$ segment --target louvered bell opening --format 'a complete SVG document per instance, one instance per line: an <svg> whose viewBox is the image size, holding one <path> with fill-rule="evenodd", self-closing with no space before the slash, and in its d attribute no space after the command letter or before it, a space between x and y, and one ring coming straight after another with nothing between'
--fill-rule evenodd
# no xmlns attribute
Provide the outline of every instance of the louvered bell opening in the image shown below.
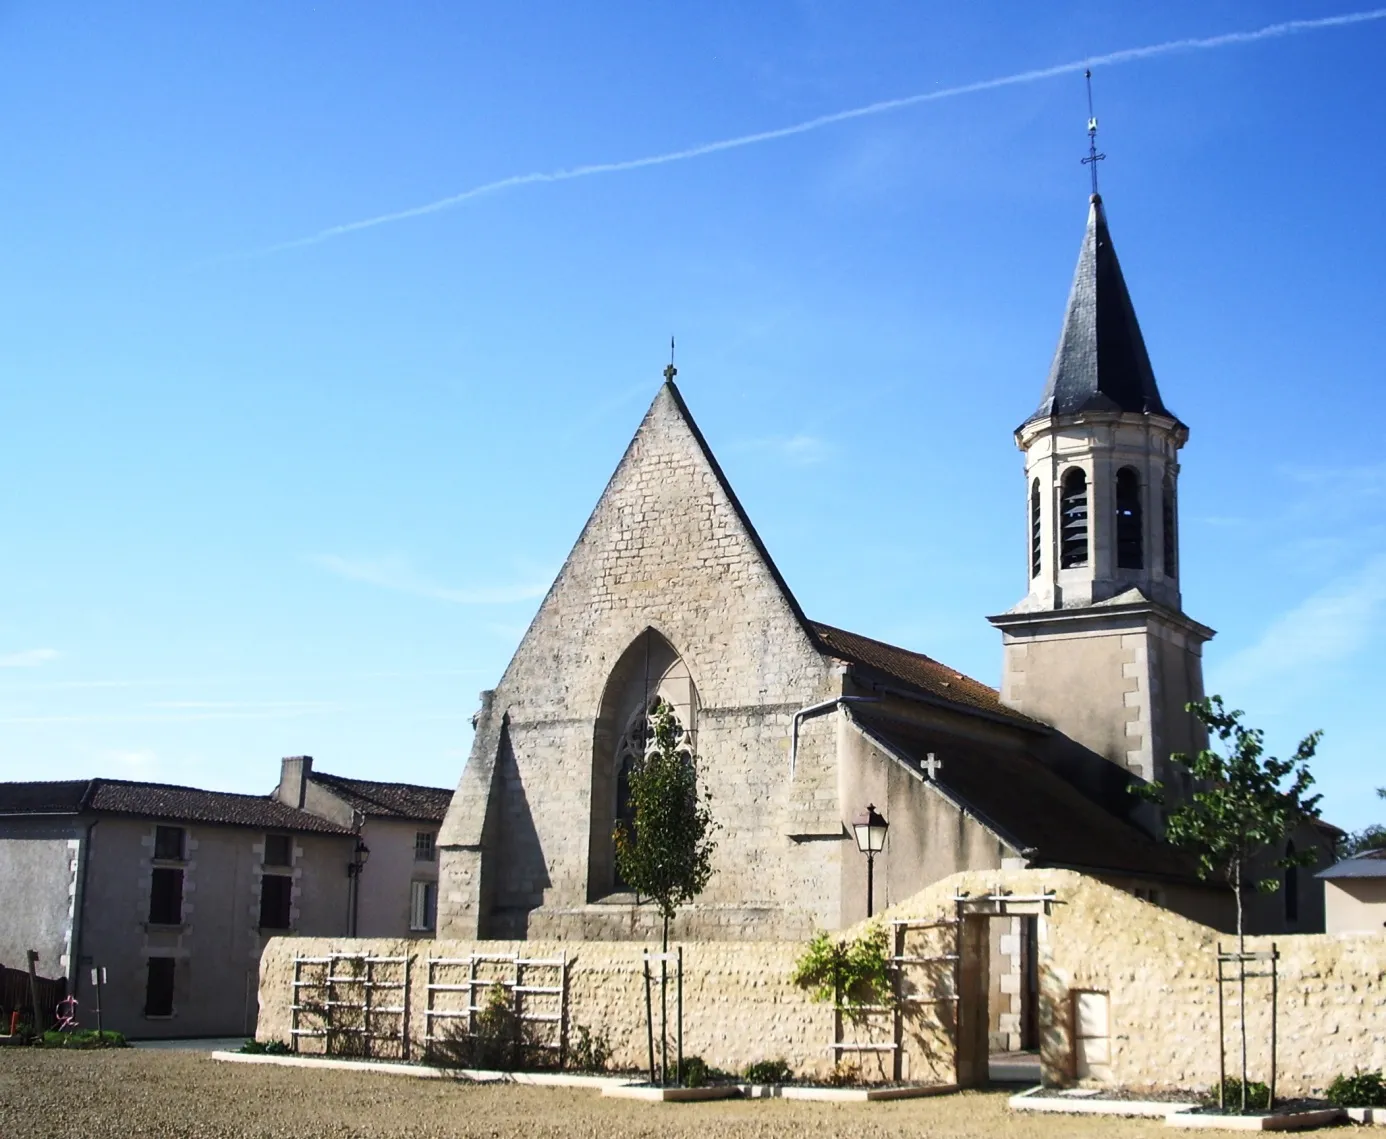
<svg viewBox="0 0 1386 1139"><path fill-rule="evenodd" d="M1163 559L1163 573L1168 578L1177 578L1177 547L1175 527L1175 491L1173 478L1167 475L1164 483L1162 501Z"/></svg>
<svg viewBox="0 0 1386 1139"><path fill-rule="evenodd" d="M1116 474L1116 536L1118 569L1143 569L1143 524L1139 477L1135 468L1123 467Z"/></svg>
<svg viewBox="0 0 1386 1139"><path fill-rule="evenodd" d="M1039 479L1032 481L1030 504L1031 541L1030 560L1030 574L1032 578L1039 576L1041 569L1042 541L1041 522L1041 496Z"/></svg>
<svg viewBox="0 0 1386 1139"><path fill-rule="evenodd" d="M1085 566L1088 562L1088 506L1087 483L1085 472L1080 468L1072 468L1065 474L1062 485L1060 512L1060 565L1065 569Z"/></svg>

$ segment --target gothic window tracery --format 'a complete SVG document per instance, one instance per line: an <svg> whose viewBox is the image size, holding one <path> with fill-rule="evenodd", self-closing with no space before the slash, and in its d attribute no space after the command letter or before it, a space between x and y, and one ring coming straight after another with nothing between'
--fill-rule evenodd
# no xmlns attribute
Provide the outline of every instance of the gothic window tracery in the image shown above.
<svg viewBox="0 0 1386 1139"><path fill-rule="evenodd" d="M1123 467L1116 474L1116 531L1117 567L1121 569L1143 569L1143 522L1139 474L1133 467Z"/></svg>

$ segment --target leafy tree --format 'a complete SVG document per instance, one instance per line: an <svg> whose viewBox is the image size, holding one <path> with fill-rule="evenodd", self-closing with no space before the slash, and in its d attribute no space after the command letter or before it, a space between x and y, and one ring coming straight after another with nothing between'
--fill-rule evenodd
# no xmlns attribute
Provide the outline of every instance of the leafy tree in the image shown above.
<svg viewBox="0 0 1386 1139"><path fill-rule="evenodd" d="M1349 858L1375 850L1386 849L1386 827L1379 824L1372 824L1359 831L1348 834L1340 841L1337 852L1339 858ZM1375 789L1378 796L1386 800L1386 787Z"/></svg>
<svg viewBox="0 0 1386 1139"><path fill-rule="evenodd" d="M695 758L683 747L685 734L668 702L660 700L650 715L654 746L633 767L629 780L632 826L618 821L613 835L618 869L623 880L638 893L655 900L663 920L663 950L667 952L669 923L678 906L694 900L705 888L712 874L711 857L717 845L711 836L718 827L706 803L711 796L698 797Z"/></svg>
<svg viewBox="0 0 1386 1139"><path fill-rule="evenodd" d="M1286 839L1301 825L1318 817L1320 796L1307 794L1314 781L1308 767L1322 733L1315 730L1302 740L1289 760L1265 755L1263 731L1244 726L1241 711L1227 711L1219 695L1186 705L1222 748L1207 747L1195 755L1173 754L1170 759L1186 768L1193 777L1193 792L1188 798L1170 803L1162 783L1154 782L1132 788L1145 799L1167 808L1165 838L1197 855L1199 877L1206 879L1221 877L1233 891L1236 905L1236 930L1238 939L1241 1077L1226 1079L1219 1091L1220 1102L1226 1104L1230 1092L1240 1097L1240 1109L1244 1114L1265 1085L1248 1083L1243 891L1249 886L1271 893L1281 884L1275 875L1247 881L1255 864L1269 852L1285 851ZM1318 852L1312 847L1272 858L1272 866L1287 868L1313 864Z"/></svg>
<svg viewBox="0 0 1386 1139"><path fill-rule="evenodd" d="M1224 748L1205 748L1196 755L1172 754L1171 760L1186 768L1193 777L1194 791L1188 799L1171 803L1161 782L1134 786L1136 794L1167 809L1165 838L1197 855L1199 876L1205 879L1221 877L1233 891L1236 901L1236 927L1240 953L1244 948L1243 893L1248 886L1269 893L1279 888L1279 878L1273 876L1247 881L1253 863L1269 851L1282 851L1287 838L1302 824L1319 817L1320 795L1307 795L1314 781L1308 767L1322 733L1316 730L1301 740L1291 759L1264 755L1264 732L1244 726L1241 710L1227 711L1220 695L1186 705ZM1312 865L1318 853L1310 848L1273 858L1273 865L1282 868Z"/></svg>

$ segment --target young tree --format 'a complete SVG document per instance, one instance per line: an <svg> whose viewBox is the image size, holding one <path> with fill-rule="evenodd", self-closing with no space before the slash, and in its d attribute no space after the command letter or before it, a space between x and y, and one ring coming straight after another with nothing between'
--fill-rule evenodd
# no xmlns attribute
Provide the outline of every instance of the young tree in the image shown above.
<svg viewBox="0 0 1386 1139"><path fill-rule="evenodd" d="M1197 855L1200 878L1222 877L1237 900L1237 952L1244 947L1242 892L1249 886L1270 894L1280 887L1280 879L1273 876L1247 881L1253 863L1269 851L1282 851L1286 839L1303 824L1319 817L1319 795L1307 794L1315 781L1308 768L1323 732L1309 732L1288 760L1265 754L1265 732L1243 725L1241 711L1227 712L1219 695L1187 706L1224 748L1221 752L1209 747L1192 756L1177 753L1169 758L1187 769L1195 782L1192 796L1182 802L1169 803L1162 783L1147 783L1133 788L1141 797L1167 809L1164 837ZM1282 868L1313 865L1318 852L1310 848L1273 858L1272 865Z"/></svg>
<svg viewBox="0 0 1386 1139"><path fill-rule="evenodd" d="M621 878L637 892L655 900L663 921L662 952L667 955L669 923L679 905L688 903L701 894L712 874L711 857L716 845L711 836L717 826L706 803L708 797L699 798L694 755L684 747L685 733L667 702L659 699L650 716L654 744L634 766L629 778L631 825L619 820L613 833L617 865ZM667 962L660 960L660 1024L661 1080L667 1084L669 1070L668 1057Z"/></svg>
<svg viewBox="0 0 1386 1139"><path fill-rule="evenodd" d="M1307 794L1314 781L1308 766L1322 733L1316 730L1302 740L1289 760L1264 755L1264 732L1244 726L1241 710L1227 711L1219 695L1186 705L1223 748L1208 747L1193 756L1173 754L1171 760L1186 768L1193 777L1193 792L1187 799L1171 802L1159 781L1132 787L1142 797L1166 809L1165 838L1197 855L1199 876L1205 879L1222 877L1235 897L1241 1008L1241 1110L1247 1110L1247 1053L1245 1001L1245 948L1243 891L1249 887L1271 893L1280 886L1278 875L1249 879L1256 871L1255 864L1271 852L1271 865L1282 869L1313 864L1318 852L1311 847L1285 854L1286 840L1299 826L1318 817L1320 796Z"/></svg>
<svg viewBox="0 0 1386 1139"><path fill-rule="evenodd" d="M684 748L684 732L667 701L660 700L650 715L654 746L634 766L629 779L632 826L618 821L614 833L617 866L623 880L636 892L655 900L663 920L662 951L668 951L668 927L677 907L692 901L703 891L712 874L711 857L717 845L711 836L718 827L707 805L707 796L699 798L694 756Z"/></svg>

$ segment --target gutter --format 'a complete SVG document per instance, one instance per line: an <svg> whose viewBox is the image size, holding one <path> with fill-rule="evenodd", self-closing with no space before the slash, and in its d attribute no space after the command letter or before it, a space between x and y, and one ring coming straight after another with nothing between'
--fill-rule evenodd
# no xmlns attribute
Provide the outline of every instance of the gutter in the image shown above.
<svg viewBox="0 0 1386 1139"><path fill-rule="evenodd" d="M839 696L822 702L804 707L795 712L792 718L791 735L791 747L789 765L789 780L793 781L796 774L800 724L805 720L830 713L853 703L880 703L880 697L846 696Z"/></svg>

